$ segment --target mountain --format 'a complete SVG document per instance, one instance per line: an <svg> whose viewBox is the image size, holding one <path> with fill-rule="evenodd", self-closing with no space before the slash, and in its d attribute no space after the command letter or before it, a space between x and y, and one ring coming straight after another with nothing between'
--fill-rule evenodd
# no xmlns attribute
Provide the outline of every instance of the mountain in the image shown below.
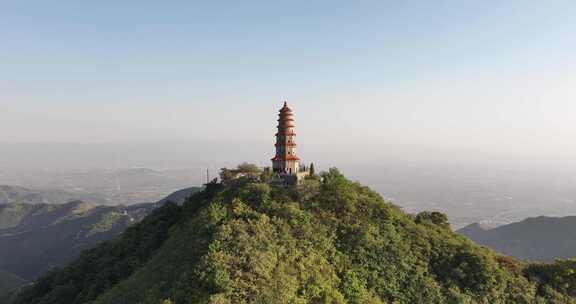
<svg viewBox="0 0 576 304"><path fill-rule="evenodd" d="M154 208L154 204L143 204L132 206L100 206L80 201L74 201L60 205L45 205L11 204L0 207L0 218L5 219L11 216L13 220L9 221L11 227L0 230L0 269L13 273L28 280L32 280L55 265L62 265L78 255L83 250L89 248L102 241L110 239L116 236L128 226L139 221Z"/></svg>
<svg viewBox="0 0 576 304"><path fill-rule="evenodd" d="M108 203L104 196L96 194L74 193L58 190L42 190L23 188L25 187L0 185L0 205L4 204L15 203L40 204L61 204L76 200L89 201L99 205Z"/></svg>
<svg viewBox="0 0 576 304"><path fill-rule="evenodd" d="M424 212L412 217L368 188L348 180L334 168L320 178L312 177L296 188L270 185L264 174L258 179L242 177L220 183L212 182L202 191L194 194L181 206L169 202L156 209L141 222L129 228L119 237L82 253L80 257L62 269L49 272L32 285L22 289L12 304L125 303L422 303L576 303L575 260L559 261L554 264L530 264L502 256L487 248L479 246L451 230L445 215L435 212Z"/></svg>
<svg viewBox="0 0 576 304"><path fill-rule="evenodd" d="M459 233L473 240L478 243L492 248L501 253L520 259L536 261L552 261L558 258L569 258L576 257L576 216L570 216L568 217L541 217L529 218L520 222L513 223L501 226L491 229L486 229L477 224L472 224L457 231Z"/></svg>
<svg viewBox="0 0 576 304"><path fill-rule="evenodd" d="M11 273L6 272L0 270L0 304L3 300L3 297L9 293L10 291L15 289L25 284L26 282L25 280Z"/></svg>
<svg viewBox="0 0 576 304"><path fill-rule="evenodd" d="M140 221L155 208L164 204L169 200L178 203L182 203L184 198L200 188L188 188L176 192L157 203L148 203L125 206L103 206L81 201L74 201L63 204L39 204L15 203L0 205L0 270L22 278L21 280L32 281L40 275L53 267L63 265L77 257L81 251L92 247L99 243L116 237L129 226ZM0 287L5 285L16 280L5 280L5 276L0 276Z"/></svg>

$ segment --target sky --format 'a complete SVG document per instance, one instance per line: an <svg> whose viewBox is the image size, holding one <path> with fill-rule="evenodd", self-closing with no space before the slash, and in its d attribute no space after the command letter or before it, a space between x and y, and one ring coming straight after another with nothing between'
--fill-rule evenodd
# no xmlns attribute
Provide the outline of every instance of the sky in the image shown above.
<svg viewBox="0 0 576 304"><path fill-rule="evenodd" d="M516 159L576 162L576 1L282 1L52 1L0 0L0 143L154 143L159 142L216 143L214 150L270 146L271 153L277 111L286 99L295 112L301 154L348 161L377 159L383 155L449 158L472 154L477 159Z"/></svg>

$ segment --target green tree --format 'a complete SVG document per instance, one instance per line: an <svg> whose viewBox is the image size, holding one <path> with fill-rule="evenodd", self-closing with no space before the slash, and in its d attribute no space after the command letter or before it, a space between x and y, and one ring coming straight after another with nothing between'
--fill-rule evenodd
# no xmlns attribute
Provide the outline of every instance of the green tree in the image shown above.
<svg viewBox="0 0 576 304"><path fill-rule="evenodd" d="M220 172L220 179L224 185L228 185L241 183L254 182L259 181L263 172L260 168L253 164L246 163L242 163L234 169L222 168Z"/></svg>
<svg viewBox="0 0 576 304"><path fill-rule="evenodd" d="M425 211L417 214L415 218L415 222L419 224L423 224L427 223L439 226L445 228L450 228L450 225L448 221L448 217L444 214L439 212L431 212Z"/></svg>
<svg viewBox="0 0 576 304"><path fill-rule="evenodd" d="M261 182L266 183L270 182L272 179L274 175L272 168L268 167L265 167L262 172L260 178Z"/></svg>

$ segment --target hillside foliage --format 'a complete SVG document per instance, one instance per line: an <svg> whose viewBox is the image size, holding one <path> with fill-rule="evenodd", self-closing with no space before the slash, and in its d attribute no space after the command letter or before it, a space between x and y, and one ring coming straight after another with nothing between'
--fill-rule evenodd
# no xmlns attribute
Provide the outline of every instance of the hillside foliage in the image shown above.
<svg viewBox="0 0 576 304"><path fill-rule="evenodd" d="M62 269L51 272L21 292L13 303L22 304L141 303L145 304L194 303L407 303L574 303L576 261L560 261L554 264L527 264L496 253L452 232L444 214L433 212L410 216L367 187L348 180L335 168L317 178L312 178L296 188L270 186L265 179L266 174L247 174L235 179L229 178L225 184L214 182L208 184L204 191L192 195L183 206L168 204L156 210L143 221L127 230L120 238L83 253L79 259Z"/></svg>

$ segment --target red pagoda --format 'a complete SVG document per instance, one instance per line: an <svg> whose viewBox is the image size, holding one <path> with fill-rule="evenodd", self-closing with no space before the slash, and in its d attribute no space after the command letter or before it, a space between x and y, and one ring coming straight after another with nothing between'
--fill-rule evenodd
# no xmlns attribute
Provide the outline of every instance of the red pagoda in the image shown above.
<svg viewBox="0 0 576 304"><path fill-rule="evenodd" d="M309 174L308 170L309 169L302 165L300 159L296 153L296 148L294 126L294 117L293 112L288 106L286 101L281 109L280 108L276 138L276 154L274 158L272 158L272 165L273 171L280 179L284 184L295 184Z"/></svg>

